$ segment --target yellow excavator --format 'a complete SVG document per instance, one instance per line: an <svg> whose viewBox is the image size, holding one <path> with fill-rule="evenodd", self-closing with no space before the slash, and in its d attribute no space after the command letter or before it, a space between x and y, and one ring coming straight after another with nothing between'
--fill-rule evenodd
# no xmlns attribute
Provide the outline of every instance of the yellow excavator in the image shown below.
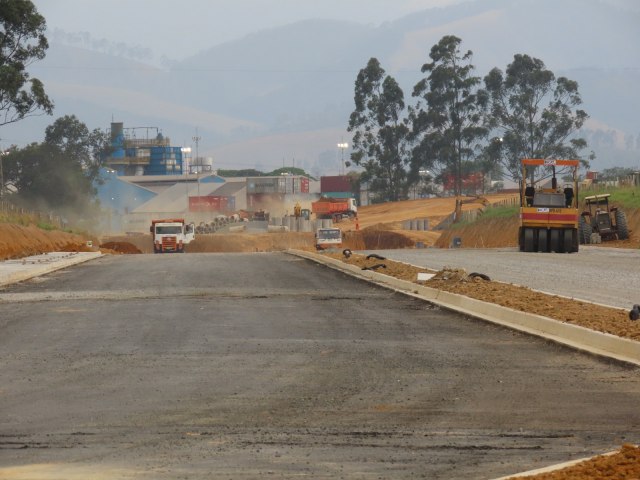
<svg viewBox="0 0 640 480"><path fill-rule="evenodd" d="M476 195L470 198L466 198L456 197L455 210L455 222L461 221L462 217L462 205L467 204L476 203L480 203L484 206L491 204L485 197Z"/></svg>

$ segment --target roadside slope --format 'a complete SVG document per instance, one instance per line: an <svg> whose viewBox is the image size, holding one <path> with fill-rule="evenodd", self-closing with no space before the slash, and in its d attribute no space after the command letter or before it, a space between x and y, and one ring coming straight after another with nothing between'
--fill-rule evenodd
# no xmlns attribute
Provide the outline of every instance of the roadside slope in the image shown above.
<svg viewBox="0 0 640 480"><path fill-rule="evenodd" d="M0 260L4 260L14 258L19 258L44 253L58 251L88 251L86 244L87 239L79 235L56 230L44 230L32 225L28 226L6 223L0 223Z"/></svg>

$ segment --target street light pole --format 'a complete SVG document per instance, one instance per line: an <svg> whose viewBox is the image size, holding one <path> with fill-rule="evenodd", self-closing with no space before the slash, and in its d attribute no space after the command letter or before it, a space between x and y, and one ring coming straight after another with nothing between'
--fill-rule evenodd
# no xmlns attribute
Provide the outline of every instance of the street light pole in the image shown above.
<svg viewBox="0 0 640 480"><path fill-rule="evenodd" d="M201 166L199 158L199 142L201 138L198 134L198 130L196 127L196 135L192 137L192 139L195 143L196 147L196 162L195 160L196 165L197 185L197 189L198 199L200 196L200 186L199 179Z"/></svg>
<svg viewBox="0 0 640 480"><path fill-rule="evenodd" d="M195 143L196 147L196 162L197 171L199 171L199 144L200 139L201 141L201 136L198 136L198 130L196 127L196 135L192 137L192 139Z"/></svg>
<svg viewBox="0 0 640 480"><path fill-rule="evenodd" d="M185 177L185 188L186 204L186 208L185 213L189 213L189 200L188 177L188 169L187 154L191 152L191 147L182 147L181 150L183 156L182 161L183 170Z"/></svg>
<svg viewBox="0 0 640 480"><path fill-rule="evenodd" d="M337 144L337 147L341 149L342 154L341 159L341 174L344 174L344 151L347 147L348 149L348 143L344 142L342 142Z"/></svg>

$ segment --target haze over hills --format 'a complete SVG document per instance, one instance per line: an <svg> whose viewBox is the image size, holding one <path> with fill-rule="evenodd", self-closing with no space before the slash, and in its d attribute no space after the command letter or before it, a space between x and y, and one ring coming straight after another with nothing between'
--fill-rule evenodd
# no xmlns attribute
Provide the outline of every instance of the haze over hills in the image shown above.
<svg viewBox="0 0 640 480"><path fill-rule="evenodd" d="M525 53L543 60L551 70L579 82L585 110L592 116L584 133L598 156L594 166L597 170L611 166L640 166L640 94L637 87L640 83L640 14L637 9L624 9L599 0L483 0L423 11L378 26L362 25L352 21L307 20L258 32L211 48L199 44L196 54L176 63L169 71L121 58L52 42L46 58L30 67L31 75L41 79L57 106L53 117L39 117L1 128L2 147L41 140L45 126L61 115L75 114L91 128L107 128L112 119L125 122L125 127L158 126L177 145L192 145L197 126L200 156L214 156L214 165L223 168L270 168L294 164L315 173L338 173L341 161L336 142L351 140L346 128L353 105L353 85L358 72L372 56L378 58L385 69L399 81L410 104L413 85L421 78L420 67L429 60L429 50L443 35L454 34L463 39L462 48L473 50L477 76L483 77L494 65L504 70L516 53Z"/></svg>

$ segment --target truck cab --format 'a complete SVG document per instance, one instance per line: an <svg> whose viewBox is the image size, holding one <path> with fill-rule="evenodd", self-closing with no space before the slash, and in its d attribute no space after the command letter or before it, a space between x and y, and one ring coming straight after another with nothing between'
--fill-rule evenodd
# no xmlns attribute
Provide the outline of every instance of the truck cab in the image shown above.
<svg viewBox="0 0 640 480"><path fill-rule="evenodd" d="M323 250L329 248L339 248L342 244L342 231L337 228L318 228L315 235L316 243L316 250Z"/></svg>
<svg viewBox="0 0 640 480"><path fill-rule="evenodd" d="M153 220L150 229L152 236L154 249L154 253L183 253L185 244L186 245L195 239L195 225L192 223L188 224L182 219L164 219L160 220Z"/></svg>

